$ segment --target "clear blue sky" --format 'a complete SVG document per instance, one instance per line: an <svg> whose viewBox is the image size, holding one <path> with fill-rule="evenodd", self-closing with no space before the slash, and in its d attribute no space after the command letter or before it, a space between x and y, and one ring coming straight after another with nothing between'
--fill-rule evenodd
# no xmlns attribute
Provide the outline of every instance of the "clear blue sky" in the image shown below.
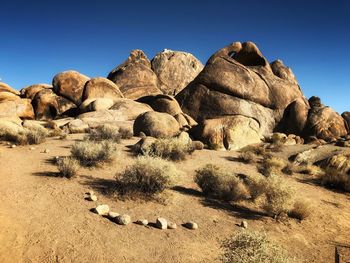
<svg viewBox="0 0 350 263"><path fill-rule="evenodd" d="M0 1L0 79L18 89L30 84L39 83L51 83L52 77L62 70L75 69L89 76L106 76L112 68L124 61L132 49L143 49L150 59L159 51L165 48L191 52L204 63L213 52L234 41L254 41L269 61L280 58L293 69L307 98L313 95L320 96L325 104L331 106L340 112L350 109L350 1L281 1L228 1L131 1L65 1L28 1Z"/></svg>

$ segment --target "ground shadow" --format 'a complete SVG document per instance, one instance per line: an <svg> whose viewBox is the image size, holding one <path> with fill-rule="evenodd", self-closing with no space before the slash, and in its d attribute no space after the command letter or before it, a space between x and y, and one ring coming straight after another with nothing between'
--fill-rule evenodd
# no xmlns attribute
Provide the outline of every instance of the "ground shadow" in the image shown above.
<svg viewBox="0 0 350 263"><path fill-rule="evenodd" d="M109 196L116 192L117 184L115 180L113 179L109 179L97 178L90 176L79 176L88 180L82 183L82 184L91 188L97 192L101 194Z"/></svg>
<svg viewBox="0 0 350 263"><path fill-rule="evenodd" d="M45 172L36 172L31 174L34 176L50 177L61 177L60 173L58 172L51 172L47 171Z"/></svg>
<svg viewBox="0 0 350 263"><path fill-rule="evenodd" d="M315 186L321 187L335 193L342 194L343 194L347 195L348 193L344 190L336 188L336 186L333 187L329 185L324 185L319 179L313 178L306 178L300 179L302 178L297 178L296 180L301 183L303 183Z"/></svg>
<svg viewBox="0 0 350 263"><path fill-rule="evenodd" d="M173 190L182 194L189 195L197 197L203 197L203 196L202 192L199 191L191 188L187 188L182 186L175 186L171 188Z"/></svg>

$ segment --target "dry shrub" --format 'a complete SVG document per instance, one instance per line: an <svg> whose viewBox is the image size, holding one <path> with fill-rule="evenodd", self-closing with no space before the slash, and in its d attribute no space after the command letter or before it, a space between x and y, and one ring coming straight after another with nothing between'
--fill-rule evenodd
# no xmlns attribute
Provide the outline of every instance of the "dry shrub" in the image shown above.
<svg viewBox="0 0 350 263"><path fill-rule="evenodd" d="M167 161L160 158L156 158L148 156L141 156L136 159L135 163L127 167L124 172L116 175L117 186L117 190L119 194L138 195L149 197L151 197L163 191L167 188L172 186L174 181L178 176L179 172L176 168L173 163Z"/></svg>
<svg viewBox="0 0 350 263"><path fill-rule="evenodd" d="M239 153L238 160L244 163L253 163L255 160L256 159L256 155L252 152L247 151L245 152L244 152L240 154Z"/></svg>
<svg viewBox="0 0 350 263"><path fill-rule="evenodd" d="M94 141L99 141L108 140L113 141L117 143L120 143L122 137L120 133L118 128L112 125L108 124L104 124L97 127L95 129L91 129L88 136L88 139Z"/></svg>
<svg viewBox="0 0 350 263"><path fill-rule="evenodd" d="M209 164L202 168L196 171L195 181L205 195L208 196L227 201L236 201L246 199L249 194L245 185L241 179L234 174L231 174L221 169L217 166Z"/></svg>
<svg viewBox="0 0 350 263"><path fill-rule="evenodd" d="M289 175L293 175L293 174L295 170L296 169L294 164L290 163L289 163L281 170L284 174Z"/></svg>
<svg viewBox="0 0 350 263"><path fill-rule="evenodd" d="M97 142L93 141L83 141L81 142L76 142L72 147L71 151L72 157L79 161L82 166L96 166L100 165L104 163L108 163L112 162L115 157L117 153L117 149L115 143L108 141Z"/></svg>
<svg viewBox="0 0 350 263"><path fill-rule="evenodd" d="M269 239L265 233L254 232L254 231L243 230L239 232L235 235L223 241L222 246L224 253L222 259L223 262L228 263L289 263L296 262L296 260L290 257L285 250L270 239Z"/></svg>
<svg viewBox="0 0 350 263"><path fill-rule="evenodd" d="M282 152L285 147L285 145L283 143L279 142L275 143L273 143L268 146L268 149L273 152Z"/></svg>
<svg viewBox="0 0 350 263"><path fill-rule="evenodd" d="M301 174L305 174L307 175L319 177L317 176L323 176L324 174L324 170L317 166L313 165L303 165L301 166L297 166L295 170L297 172Z"/></svg>
<svg viewBox="0 0 350 263"><path fill-rule="evenodd" d="M71 178L76 176L79 168L79 162L76 160L70 157L66 157L59 159L57 162L57 167L59 171L62 176L67 178Z"/></svg>
<svg viewBox="0 0 350 263"><path fill-rule="evenodd" d="M240 152L244 153L245 152L251 152L255 154L256 155L264 155L266 154L266 150L265 145L261 144L257 145L249 145L241 149Z"/></svg>
<svg viewBox="0 0 350 263"><path fill-rule="evenodd" d="M171 160L176 161L184 160L185 159L187 155L191 154L194 150L191 143L186 143L181 140L177 138L170 138L166 139L158 139L154 141L150 147L149 154L148 152L149 155Z"/></svg>
<svg viewBox="0 0 350 263"><path fill-rule="evenodd" d="M260 175L261 176L254 176L250 175L246 180L247 186L251 199L254 201L265 193L265 182L266 178Z"/></svg>
<svg viewBox="0 0 350 263"><path fill-rule="evenodd" d="M120 127L118 131L122 139L131 139L133 136L133 131L131 129L124 127Z"/></svg>
<svg viewBox="0 0 350 263"><path fill-rule="evenodd" d="M259 171L263 174L267 176L272 173L280 172L283 168L287 165L285 160L282 159L274 156L265 156L265 157L262 164L259 168Z"/></svg>
<svg viewBox="0 0 350 263"><path fill-rule="evenodd" d="M300 219L298 220L303 220L307 218L311 213L311 208L309 203L301 200L299 200L295 202L292 209L288 212L288 215L293 218Z"/></svg>
<svg viewBox="0 0 350 263"><path fill-rule="evenodd" d="M46 137L48 136L48 132L44 127L37 125L33 126L26 128L25 127L22 131L18 132L14 130L4 128L0 129L0 139L3 140L9 141L20 145L35 144L39 144L45 141Z"/></svg>

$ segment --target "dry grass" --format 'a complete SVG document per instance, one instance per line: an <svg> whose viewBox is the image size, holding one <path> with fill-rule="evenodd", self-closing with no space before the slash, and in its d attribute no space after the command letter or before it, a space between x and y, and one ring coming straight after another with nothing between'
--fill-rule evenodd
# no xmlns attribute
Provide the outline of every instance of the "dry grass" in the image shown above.
<svg viewBox="0 0 350 263"><path fill-rule="evenodd" d="M131 139L133 136L133 132L132 130L125 127L120 127L118 131L122 139Z"/></svg>
<svg viewBox="0 0 350 263"><path fill-rule="evenodd" d="M59 159L57 162L57 167L62 177L71 178L76 176L79 168L79 162L76 160L70 157L66 157Z"/></svg>
<svg viewBox="0 0 350 263"><path fill-rule="evenodd" d="M300 219L298 220L303 220L310 216L311 212L311 208L309 203L301 200L299 200L295 202L292 209L288 212L288 215L293 218Z"/></svg>
<svg viewBox="0 0 350 263"><path fill-rule="evenodd" d="M227 201L236 201L246 199L249 195L247 188L241 179L234 174L229 173L212 164L208 164L203 168L196 171L195 181L205 195L215 198L220 199Z"/></svg>
<svg viewBox="0 0 350 263"><path fill-rule="evenodd" d="M259 171L263 174L267 176L271 174L272 173L276 173L281 172L281 170L287 166L287 165L286 161L280 158L273 156L265 156L265 159L264 157L263 162L259 168Z"/></svg>
<svg viewBox="0 0 350 263"><path fill-rule="evenodd" d="M267 154L266 153L266 149L265 145L261 144L257 145L249 145L241 149L240 152L244 153L245 152L250 152L254 153L254 154L259 156Z"/></svg>
<svg viewBox="0 0 350 263"><path fill-rule="evenodd" d="M222 258L222 262L229 263L288 263L297 262L296 260L290 257L285 250L270 239L269 239L265 233L254 232L252 231L244 230L239 232L235 235L223 241L222 246L224 253Z"/></svg>
<svg viewBox="0 0 350 263"><path fill-rule="evenodd" d="M325 173L325 175L321 177L321 183L326 186L330 188L338 189L343 191L350 192L350 174L348 173L343 172L336 170L338 169L330 168L326 168Z"/></svg>
<svg viewBox="0 0 350 263"><path fill-rule="evenodd" d="M247 151L246 152L242 152L240 155L239 153L238 160L244 163L253 163L256 159L256 155L252 152Z"/></svg>
<svg viewBox="0 0 350 263"><path fill-rule="evenodd" d="M36 125L26 128L19 132L14 131L14 130L3 128L0 129L0 140L3 140L15 143L19 145L35 144L39 144L43 142L44 142L48 135L48 130L43 127Z"/></svg>
<svg viewBox="0 0 350 263"><path fill-rule="evenodd" d="M71 154L74 159L78 160L81 165L89 167L94 166L98 166L105 163L109 163L113 161L117 154L117 149L115 143L108 141L97 142L93 141L84 141L80 142L77 142L73 145L71 150Z"/></svg>
<svg viewBox="0 0 350 263"><path fill-rule="evenodd" d="M124 172L116 175L117 187L117 192L122 195L127 195L132 197L136 196L151 197L162 192L167 188L171 187L176 179L179 175L179 172L176 168L173 163L167 161L160 158L156 158L148 156L141 156L136 159L135 163L127 167Z"/></svg>
<svg viewBox="0 0 350 263"><path fill-rule="evenodd" d="M99 126L94 129L91 129L89 133L88 139L94 141L98 141L109 140L118 143L120 143L122 137L120 133L118 128L112 125L108 124L104 124L104 125Z"/></svg>
<svg viewBox="0 0 350 263"><path fill-rule="evenodd" d="M286 163L288 164L281 170L284 174L289 175L293 175L293 172L294 174L296 168L294 164L290 163Z"/></svg>

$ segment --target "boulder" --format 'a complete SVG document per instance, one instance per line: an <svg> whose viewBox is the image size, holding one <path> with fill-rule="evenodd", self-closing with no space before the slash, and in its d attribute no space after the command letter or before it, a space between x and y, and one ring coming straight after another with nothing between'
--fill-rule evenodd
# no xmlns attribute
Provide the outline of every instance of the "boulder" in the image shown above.
<svg viewBox="0 0 350 263"><path fill-rule="evenodd" d="M100 205L97 206L93 209L91 210L95 213L99 215L107 216L110 210L109 206L105 204Z"/></svg>
<svg viewBox="0 0 350 263"><path fill-rule="evenodd" d="M343 112L341 115L345 121L345 124L346 122L348 132L350 133L350 112Z"/></svg>
<svg viewBox="0 0 350 263"><path fill-rule="evenodd" d="M331 108L323 105L318 97L310 97L309 103L311 108L308 113L307 121L303 132L305 137L314 136L320 139L327 141L334 141L341 136L345 136L348 132L346 126L345 120L336 112Z"/></svg>
<svg viewBox="0 0 350 263"><path fill-rule="evenodd" d="M242 43L236 42L215 53L208 61L204 68L194 80L175 97L177 99L183 111L192 117L198 122L202 122L207 119L212 119L235 116L240 116L255 120L259 127L259 134L266 136L273 132L283 117L285 109L295 101L298 101L298 107L293 107L294 111L290 111L290 120L301 119L300 126L302 126L305 116L298 111L308 108L308 103L305 98L290 69L288 70L281 61L273 62L271 66L253 42L248 42Z"/></svg>
<svg viewBox="0 0 350 263"><path fill-rule="evenodd" d="M190 222L186 222L186 223L182 225L185 227L191 230L195 230L198 229L198 224L192 221L188 221Z"/></svg>
<svg viewBox="0 0 350 263"><path fill-rule="evenodd" d="M32 101L33 109L34 107L35 115L36 119L43 120L50 120L60 116L75 114L76 108L75 104L69 100L63 97L57 95L50 89L43 89L37 93Z"/></svg>
<svg viewBox="0 0 350 263"><path fill-rule="evenodd" d="M22 121L17 117L9 117L7 118L3 117L1 118L0 116L0 138L2 134L10 133L8 134L17 134L23 131L23 128L21 124Z"/></svg>
<svg viewBox="0 0 350 263"><path fill-rule="evenodd" d="M122 225L126 225L130 223L131 221L131 217L129 215L125 214L121 215L118 216L114 218L116 219L114 219L117 224Z"/></svg>
<svg viewBox="0 0 350 263"><path fill-rule="evenodd" d="M24 88L20 90L20 93L21 97L27 98L33 100L36 94L40 91L44 89L52 89L52 86L47 84L35 84Z"/></svg>
<svg viewBox="0 0 350 263"><path fill-rule="evenodd" d="M52 84L54 90L56 94L61 96L73 102L78 106L80 105L82 101L82 97L85 85L89 79L90 78L76 71L70 70L71 71L66 71L59 73L58 74L54 76Z"/></svg>
<svg viewBox="0 0 350 263"><path fill-rule="evenodd" d="M113 99L109 98L95 98L91 99L88 99L84 101L83 102L79 107L82 112L92 111L96 111L107 110L111 108L114 104L114 103Z"/></svg>
<svg viewBox="0 0 350 263"><path fill-rule="evenodd" d="M150 152L153 144L156 140L157 139L149 136L147 136L142 138L137 142L137 143L133 145L133 152L144 155L148 155Z"/></svg>
<svg viewBox="0 0 350 263"><path fill-rule="evenodd" d="M180 127L178 123L174 117L166 113L163 113L151 111L142 114L136 118L133 128L134 134L135 136L139 136L141 132L142 132L148 136L151 136L157 138L168 138L173 137L180 133Z"/></svg>
<svg viewBox="0 0 350 263"><path fill-rule="evenodd" d="M156 227L163 230L168 228L168 223L166 219L164 218L157 218L156 223Z"/></svg>
<svg viewBox="0 0 350 263"><path fill-rule="evenodd" d="M158 88L157 84L158 82L156 74L152 70L150 62L144 53L140 50L133 50L128 58L125 62L114 69L109 73L108 78L118 86L124 97L131 99L137 99L144 96L160 94L162 93Z"/></svg>
<svg viewBox="0 0 350 263"><path fill-rule="evenodd" d="M150 111L152 111L152 109L149 105L135 101L128 99L119 99L114 102L114 104L111 108L111 110L113 110L121 112L126 116L127 116L127 120L134 120L141 114Z"/></svg>
<svg viewBox="0 0 350 263"><path fill-rule="evenodd" d="M29 99L20 99L18 96L18 99L14 100L0 101L0 117L18 117L26 119L33 119L34 117L34 112L33 108Z"/></svg>
<svg viewBox="0 0 350 263"><path fill-rule="evenodd" d="M223 149L232 150L242 148L250 144L260 143L262 136L259 129L259 123L254 119L238 115L236 116L231 116L206 120L201 123L192 130L192 133L195 138L202 141L209 146L209 148L217 150L225 150Z"/></svg>
<svg viewBox="0 0 350 263"><path fill-rule="evenodd" d="M71 121L67 124L68 126L68 130L69 128L70 133L84 133L89 131L89 128L88 124L84 123L81 119L76 119Z"/></svg>
<svg viewBox="0 0 350 263"><path fill-rule="evenodd" d="M164 94L175 95L188 85L201 71L203 67L202 63L190 53L169 50L165 49L165 50L159 53L153 58L151 62L153 71L154 71L158 78L158 85L160 89Z"/></svg>
<svg viewBox="0 0 350 263"><path fill-rule="evenodd" d="M108 79L100 77L96 78L93 78L88 81L85 86L83 93L83 101L88 100L86 99L107 98L112 99L113 101L120 98L123 98L123 95L119 89L117 85Z"/></svg>
<svg viewBox="0 0 350 263"><path fill-rule="evenodd" d="M16 95L17 95L21 94L16 90L11 87L7 84L3 82L0 82L0 92L8 92L12 93Z"/></svg>
<svg viewBox="0 0 350 263"><path fill-rule="evenodd" d="M10 101L19 100L20 98L19 96L13 93L5 91L1 91L3 92L0 92L0 102L6 101Z"/></svg>

